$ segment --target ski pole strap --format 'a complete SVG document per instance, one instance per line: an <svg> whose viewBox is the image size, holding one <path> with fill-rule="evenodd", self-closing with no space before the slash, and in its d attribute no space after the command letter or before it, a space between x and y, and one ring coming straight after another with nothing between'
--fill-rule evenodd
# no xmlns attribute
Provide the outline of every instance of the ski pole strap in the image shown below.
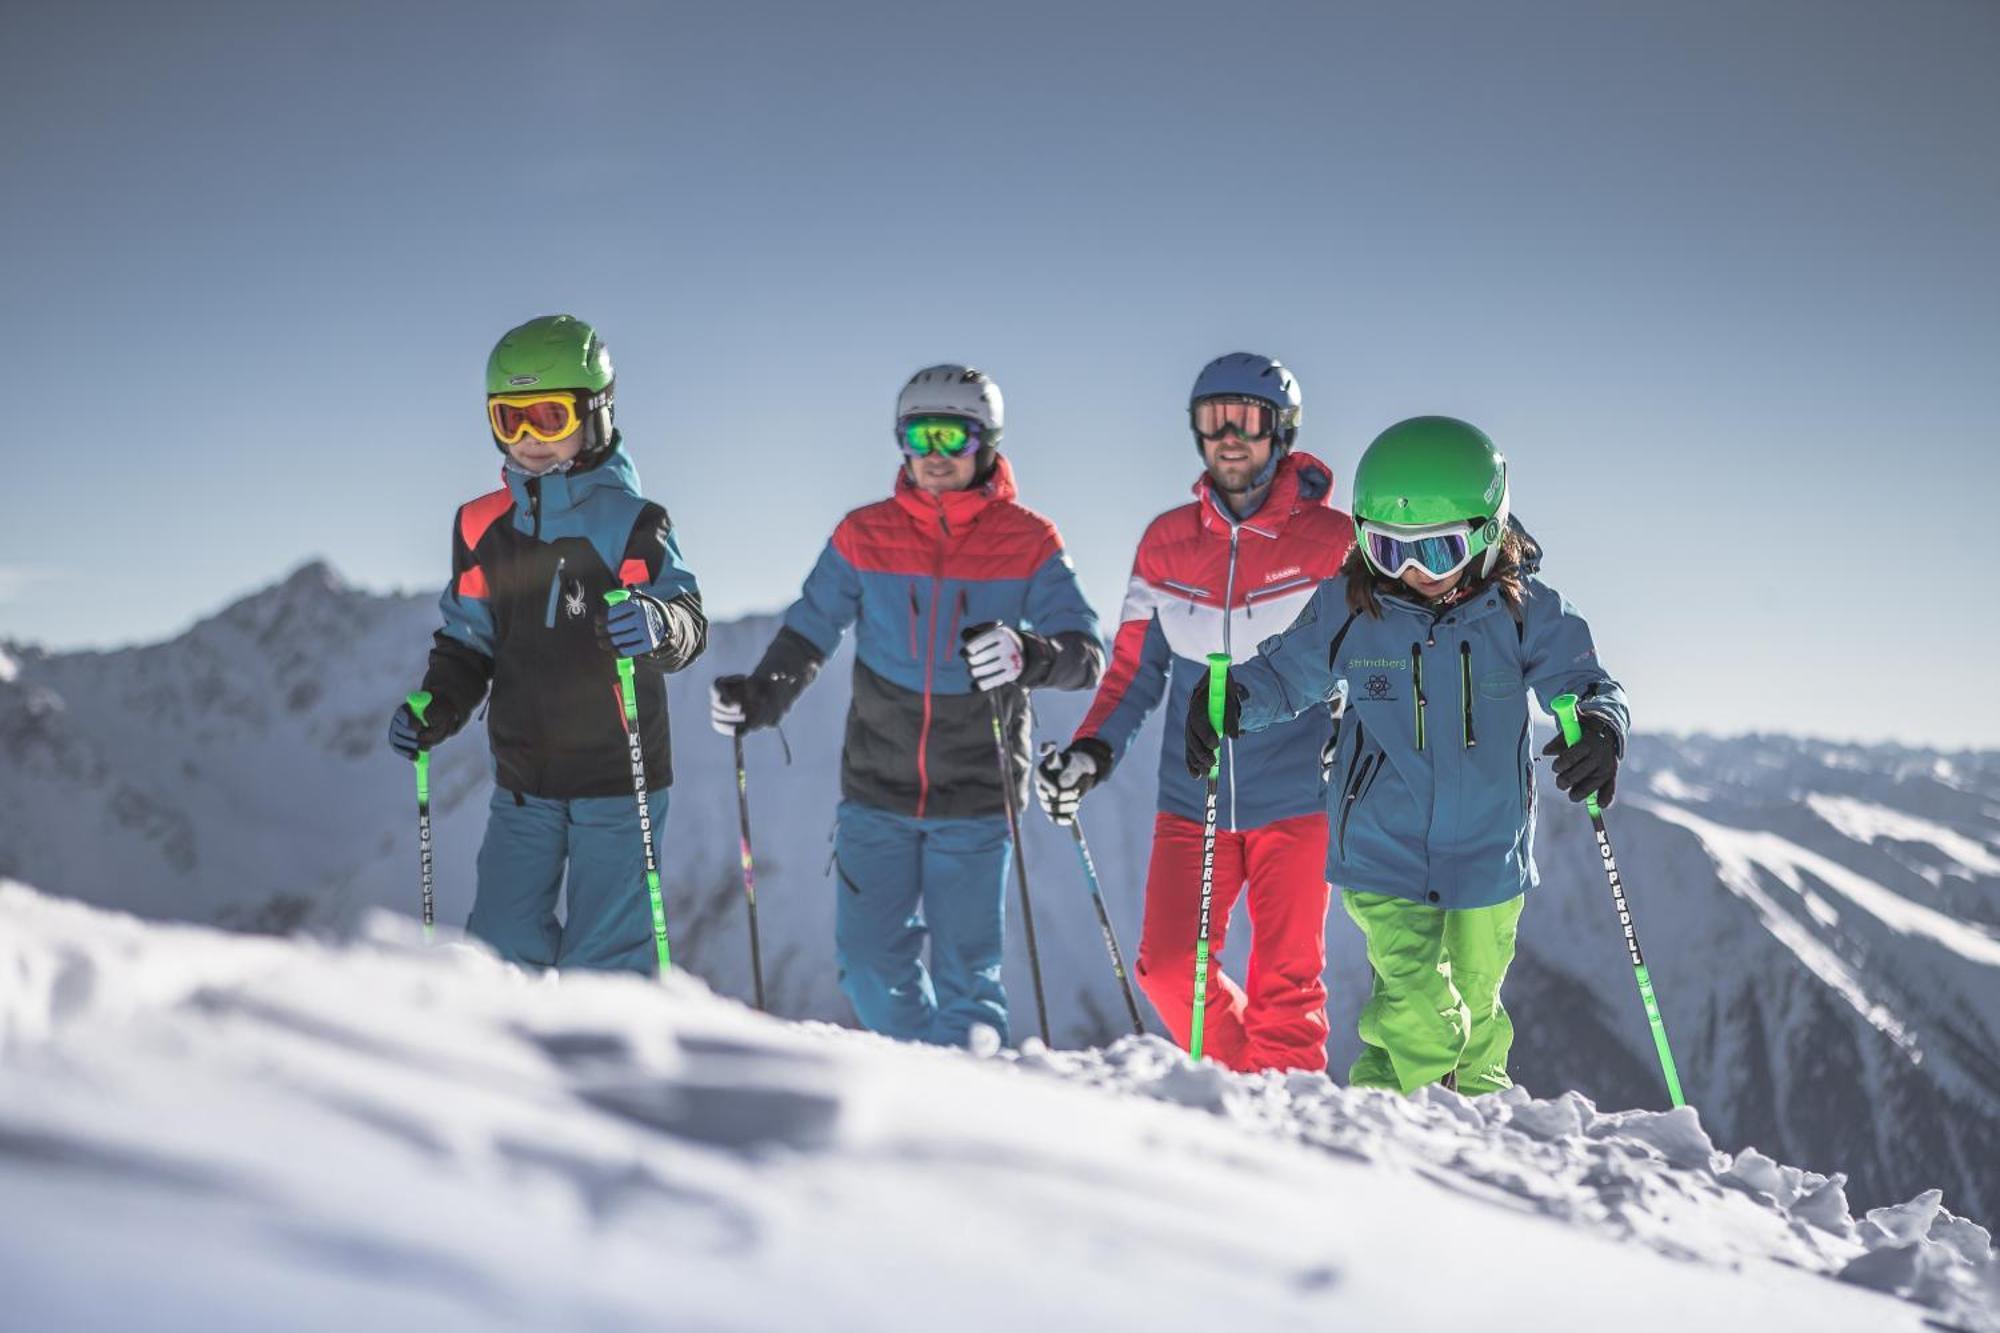
<svg viewBox="0 0 2000 1333"><path fill-rule="evenodd" d="M1232 660L1228 653L1208 653L1207 703L1210 722L1217 735L1218 747L1208 773L1211 778L1219 777L1219 764L1224 727L1228 692L1228 670Z"/></svg>
<svg viewBox="0 0 2000 1333"><path fill-rule="evenodd" d="M620 655L616 664L620 685L620 696L626 722L636 727L636 695L634 685L634 668L631 658ZM630 599L631 594L628 590L621 588L606 592L605 597L606 606L616 606Z"/></svg>
<svg viewBox="0 0 2000 1333"><path fill-rule="evenodd" d="M1577 695L1565 693L1550 701L1550 707L1557 717L1566 746L1573 746L1581 740L1581 728L1577 710ZM1586 798L1586 809L1594 819L1602 813L1594 792Z"/></svg>

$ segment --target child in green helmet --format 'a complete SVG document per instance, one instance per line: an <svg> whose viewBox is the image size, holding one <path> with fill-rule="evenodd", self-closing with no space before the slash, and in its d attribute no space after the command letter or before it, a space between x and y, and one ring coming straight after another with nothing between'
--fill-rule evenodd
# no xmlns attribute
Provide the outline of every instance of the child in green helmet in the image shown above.
<svg viewBox="0 0 2000 1333"><path fill-rule="evenodd" d="M503 456L501 488L459 507L452 529L453 569L422 689L432 697L419 715L406 703L391 718L390 746L407 759L459 731L491 691L487 724L497 779L467 932L520 965L649 971L657 966L644 840L624 717L616 695L619 659L632 659L649 823L656 830L665 818L671 769L664 675L688 666L706 646L706 622L694 577L684 564L665 508L641 496L637 474L612 423L613 369L606 346L590 325L567 314L537 318L506 333L488 358L486 410L494 445ZM621 587L630 597L612 607L605 594ZM567 912L558 917L558 898L567 889Z"/></svg>
<svg viewBox="0 0 2000 1333"><path fill-rule="evenodd" d="M1526 891L1537 881L1532 849L1536 802L1528 700L1531 692L1545 710L1562 693L1577 695L1584 735L1574 748L1552 740L1554 782L1575 802L1591 794L1610 805L1630 719L1622 690L1600 665L1588 626L1564 598L1535 577L1540 554L1512 518L1507 462L1482 432L1450 417L1421 417L1394 425L1375 440L1358 464L1352 502L1360 540L1339 576L1324 583L1288 629L1261 644L1256 658L1230 668L1222 731L1229 735L1262 730L1343 695L1349 700L1327 791L1330 832L1327 876L1364 935L1373 979L1359 1025L1364 1051L1350 1070L1350 1084L1408 1090L1440 1081L1470 1095L1505 1088L1513 1028L1500 999ZM1187 721L1187 763L1204 771L1219 741L1198 691Z"/></svg>

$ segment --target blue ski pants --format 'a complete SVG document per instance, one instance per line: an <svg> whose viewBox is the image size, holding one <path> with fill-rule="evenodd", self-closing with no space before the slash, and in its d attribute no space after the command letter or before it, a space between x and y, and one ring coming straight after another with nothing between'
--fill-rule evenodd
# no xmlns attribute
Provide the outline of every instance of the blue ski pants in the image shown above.
<svg viewBox="0 0 2000 1333"><path fill-rule="evenodd" d="M842 988L866 1028L901 1039L962 1046L973 1022L989 1024L1007 1039L1007 1005L1001 977L1005 916L1005 888L1012 850L1006 817L915 818L844 800L838 810L834 848L838 880L835 936ZM927 938L931 949L928 968L921 954Z"/></svg>
<svg viewBox="0 0 2000 1333"><path fill-rule="evenodd" d="M477 888L466 930L512 963L535 968L562 967L655 973L658 967L637 802L633 795L555 801L496 789L477 863ZM648 791L657 859L668 802L667 791ZM560 919L557 910L567 871L567 907Z"/></svg>

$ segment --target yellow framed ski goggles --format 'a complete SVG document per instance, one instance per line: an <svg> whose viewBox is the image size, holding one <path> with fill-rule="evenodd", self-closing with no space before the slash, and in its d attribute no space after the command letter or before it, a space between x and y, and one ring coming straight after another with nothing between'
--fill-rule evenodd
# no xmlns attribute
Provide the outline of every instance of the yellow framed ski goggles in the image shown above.
<svg viewBox="0 0 2000 1333"><path fill-rule="evenodd" d="M532 435L538 442L551 443L568 436L579 424L575 394L565 391L556 393L492 395L488 398L489 421L495 438L502 444L511 445L519 442L524 435Z"/></svg>

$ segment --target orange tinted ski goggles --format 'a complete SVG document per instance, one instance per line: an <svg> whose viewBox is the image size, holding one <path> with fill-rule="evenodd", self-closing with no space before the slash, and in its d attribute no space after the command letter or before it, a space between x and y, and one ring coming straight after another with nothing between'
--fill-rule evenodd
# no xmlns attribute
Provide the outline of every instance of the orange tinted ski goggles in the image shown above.
<svg viewBox="0 0 2000 1333"><path fill-rule="evenodd" d="M1259 400L1238 397L1201 399L1192 405L1191 413L1194 430L1204 441L1217 441L1232 432L1244 441L1256 441L1269 438L1277 426L1277 414L1270 404Z"/></svg>
<svg viewBox="0 0 2000 1333"><path fill-rule="evenodd" d="M513 445L529 434L545 444L567 437L577 427L579 420L575 394L564 392L539 394L495 395L488 398L489 420L494 435L501 444Z"/></svg>

